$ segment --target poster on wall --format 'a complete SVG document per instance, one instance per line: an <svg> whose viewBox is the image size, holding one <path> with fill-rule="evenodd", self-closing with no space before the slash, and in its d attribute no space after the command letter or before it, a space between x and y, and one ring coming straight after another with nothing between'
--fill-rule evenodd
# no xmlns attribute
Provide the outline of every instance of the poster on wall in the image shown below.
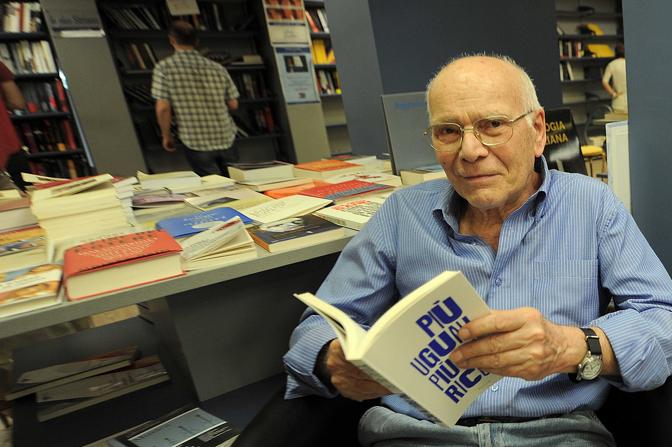
<svg viewBox="0 0 672 447"><path fill-rule="evenodd" d="M289 46L285 47L274 47L275 55L283 93L286 103L290 104L318 102L319 99L313 75L313 70L310 47L298 46Z"/></svg>
<svg viewBox="0 0 672 447"><path fill-rule="evenodd" d="M264 11L271 45L282 44L309 44L310 40L310 36L306 24L303 0L264 0Z"/></svg>

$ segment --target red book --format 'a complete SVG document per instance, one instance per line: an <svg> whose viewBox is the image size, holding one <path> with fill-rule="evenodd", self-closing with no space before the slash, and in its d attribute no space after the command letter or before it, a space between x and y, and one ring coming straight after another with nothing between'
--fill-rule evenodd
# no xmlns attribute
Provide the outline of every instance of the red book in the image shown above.
<svg viewBox="0 0 672 447"><path fill-rule="evenodd" d="M180 256L181 246L165 231L152 230L138 233L133 233L86 243L67 249L64 255L63 281L68 299L73 301L174 277L183 275Z"/></svg>
<svg viewBox="0 0 672 447"><path fill-rule="evenodd" d="M62 112L70 112L64 87L62 83L58 78L55 81L56 90L59 104L60 104Z"/></svg>
<svg viewBox="0 0 672 447"><path fill-rule="evenodd" d="M335 202L339 202L370 194L380 193L392 189L392 186L367 182L359 180L352 180L343 182L325 185L303 190L298 194L331 200Z"/></svg>
<svg viewBox="0 0 672 447"><path fill-rule="evenodd" d="M66 120L65 119L62 123L66 141L69 149L77 149L77 146L73 131L70 122Z"/></svg>
<svg viewBox="0 0 672 447"><path fill-rule="evenodd" d="M300 194L303 191L309 189L313 189L317 187L331 184L325 182L319 181L312 181L312 182L304 184L288 187L275 189L264 192L264 194L275 199L278 199L292 195Z"/></svg>
<svg viewBox="0 0 672 447"><path fill-rule="evenodd" d="M357 172L366 169L361 165L346 162L338 160L328 159L296 164L294 167L295 176L303 178L307 177L312 178L325 178L332 176L349 173Z"/></svg>

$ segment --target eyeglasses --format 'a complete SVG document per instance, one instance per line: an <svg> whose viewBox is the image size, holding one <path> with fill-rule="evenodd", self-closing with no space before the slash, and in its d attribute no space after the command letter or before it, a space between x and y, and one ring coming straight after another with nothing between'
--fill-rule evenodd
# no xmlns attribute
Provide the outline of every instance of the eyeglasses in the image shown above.
<svg viewBox="0 0 672 447"><path fill-rule="evenodd" d="M506 116L493 116L480 119L476 121L470 126L462 126L456 123L440 123L432 125L424 131L424 135L430 139L430 145L435 151L442 152L456 152L460 149L465 132L471 131L478 140L484 145L489 147L493 147L507 143L512 137L514 124L535 110L531 110L513 119Z"/></svg>

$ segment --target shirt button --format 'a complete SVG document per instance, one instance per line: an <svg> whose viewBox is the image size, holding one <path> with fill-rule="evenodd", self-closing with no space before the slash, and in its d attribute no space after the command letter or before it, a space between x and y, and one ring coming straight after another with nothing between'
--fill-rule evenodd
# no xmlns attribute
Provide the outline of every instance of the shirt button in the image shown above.
<svg viewBox="0 0 672 447"><path fill-rule="evenodd" d="M497 278L495 281L495 285L499 287L500 285L501 287L502 282L503 282L501 278Z"/></svg>
<svg viewBox="0 0 672 447"><path fill-rule="evenodd" d="M497 392L499 388L499 385L495 384L494 386L493 384L490 388L492 392Z"/></svg>

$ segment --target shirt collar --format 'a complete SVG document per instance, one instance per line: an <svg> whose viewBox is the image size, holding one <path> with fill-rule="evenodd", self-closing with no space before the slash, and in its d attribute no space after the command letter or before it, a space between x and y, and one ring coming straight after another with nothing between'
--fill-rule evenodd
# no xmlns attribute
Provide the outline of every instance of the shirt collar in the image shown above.
<svg viewBox="0 0 672 447"><path fill-rule="evenodd" d="M448 186L442 194L437 195L435 202L432 208L432 214L438 217L442 216L443 220L448 224L456 234L459 229L459 221L467 206L466 200L457 193L452 184L448 183ZM541 174L542 179L542 183L538 189L532 194L521 208L529 208L529 212L537 221L542 217L545 207L545 199L547 196L550 184L550 177L547 163L543 155L539 158L535 159L535 164L534 169Z"/></svg>

